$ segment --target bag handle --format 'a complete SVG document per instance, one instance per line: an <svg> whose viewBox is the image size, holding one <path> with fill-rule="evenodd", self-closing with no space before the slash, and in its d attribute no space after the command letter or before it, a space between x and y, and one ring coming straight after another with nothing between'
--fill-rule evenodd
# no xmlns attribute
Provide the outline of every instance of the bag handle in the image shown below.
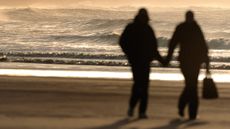
<svg viewBox="0 0 230 129"><path fill-rule="evenodd" d="M206 71L206 75L205 78L211 78L211 72L210 71Z"/></svg>
<svg viewBox="0 0 230 129"><path fill-rule="evenodd" d="M211 74L210 70L209 61L207 61L206 64L206 78L211 78Z"/></svg>

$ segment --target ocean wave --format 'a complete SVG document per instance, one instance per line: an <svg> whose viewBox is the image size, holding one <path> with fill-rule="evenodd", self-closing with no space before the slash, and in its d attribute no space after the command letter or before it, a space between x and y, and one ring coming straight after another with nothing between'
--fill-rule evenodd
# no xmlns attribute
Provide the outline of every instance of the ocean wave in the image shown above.
<svg viewBox="0 0 230 129"><path fill-rule="evenodd" d="M8 52L4 54L8 56L8 57L21 58L34 58L38 57L49 58L68 58L85 59L112 59L110 60L117 59L125 59L125 56L122 54L95 54L91 53L93 54L87 53L79 53L63 52L46 52L48 53L44 52L42 53L40 52Z"/></svg>
<svg viewBox="0 0 230 129"><path fill-rule="evenodd" d="M76 42L79 41L85 41L90 42L88 41L102 43L107 43L113 45L117 45L117 43L119 39L120 35L119 34L111 33L110 34L106 34L87 36L72 35L58 36L53 36L51 37L55 39L53 40L64 41L70 41L75 40ZM214 50L223 49L230 49L230 40L226 39L210 39L212 40L207 40L207 45L208 45L210 49L216 49ZM159 47L164 47L162 48L168 47L168 44L170 39L168 38L163 37L159 37L158 39L157 37Z"/></svg>
<svg viewBox="0 0 230 129"><path fill-rule="evenodd" d="M22 58L57 58L74 59L93 59L110 60L122 60L126 59L125 55L122 53L98 53L98 54L91 52L84 53L72 52L8 52L3 54L7 56L7 57ZM210 58L211 62L223 62L230 63L230 57L222 55L226 53L222 52L222 54L215 55L217 54L210 55ZM167 49L160 49L161 54L165 55L167 53ZM177 61L177 55L176 52L173 58L174 61ZM216 52L211 52L214 53L218 53Z"/></svg>
<svg viewBox="0 0 230 129"><path fill-rule="evenodd" d="M52 35L45 38L49 40L48 41L66 42L70 42L77 43L81 42L92 43L104 43L112 45L116 45L117 44L113 44L111 43L116 43L118 40L120 36L119 34L113 33L112 32L109 34L101 34L85 35Z"/></svg>
<svg viewBox="0 0 230 129"><path fill-rule="evenodd" d="M63 58L50 58L32 57L34 58L29 57L25 58L26 57L20 57L14 58L16 57L12 57L3 61L5 62L16 62L31 63L35 63L52 64L61 64L78 65L90 65L107 66L128 66L130 65L126 59L106 59L85 59L71 58L73 59L67 58L69 59ZM211 62L210 68L213 69L223 69L230 70L230 63L225 63ZM170 66L168 67L174 68L178 68L179 66L179 62L177 61L171 61ZM162 66L159 62L155 61L154 61L151 63L151 67L162 67ZM205 68L203 65L202 68Z"/></svg>
<svg viewBox="0 0 230 129"><path fill-rule="evenodd" d="M99 43L98 46L101 43L105 43L109 45L117 45L118 41L120 37L120 34L111 32L109 33L102 33L104 32L100 33L102 34L98 33L87 35L52 35L48 37L47 37L50 41L67 42L73 42L77 43L79 42L96 43L94 42ZM226 39L219 38L221 39L215 39L207 40L207 45L208 45L210 49L219 50L223 49L222 50L230 49L230 40ZM158 46L161 47L165 48L169 46L168 45L170 39L165 37L159 37L157 38L158 42Z"/></svg>
<svg viewBox="0 0 230 129"><path fill-rule="evenodd" d="M76 43L80 42L93 43L107 43L114 46L118 42L120 33L121 33L127 23L131 21L130 17L124 17L129 14L129 12L101 10L79 9L54 9L50 10L44 9L25 8L21 9L10 9L4 11L9 19L23 20L22 24L18 23L16 27L15 24L6 25L7 28L12 27L12 31L9 31L9 34L11 34L13 30L21 30L22 27L26 27L24 29L25 33L30 33L31 28L35 29L35 35L41 35L48 34L40 38L46 38L45 42L51 42L55 41L60 42ZM212 39L208 39L207 41L209 48L214 49L230 49L230 39L220 38L216 38ZM168 47L169 38L167 37L159 37L158 39L160 47ZM216 35L225 35L222 34L224 30L217 29ZM158 19L158 22L167 23L169 22L163 19ZM44 26L55 25L55 27L51 28L44 27ZM24 21L32 21L32 23L24 23ZM125 15L121 16L115 13L123 14ZM41 24L38 22L45 22Z"/></svg>
<svg viewBox="0 0 230 129"><path fill-rule="evenodd" d="M218 49L216 50L221 49L230 49L230 40L228 39L218 38L220 39L211 39L207 40L207 45L208 45L210 49L216 49L214 50ZM159 46L162 47L168 47L168 44L170 39L165 37L160 37L158 38Z"/></svg>
<svg viewBox="0 0 230 129"><path fill-rule="evenodd" d="M121 18L122 16L118 17L114 16L115 14L120 13L128 13L126 12L118 11L90 9L48 9L28 8L20 8L18 9L6 9L4 10L5 14L13 20L17 20L34 22L50 21L48 22L55 21L72 21L74 22L80 20L88 20L85 24L93 24L102 23L100 24L105 26L110 24L107 23L117 24L120 23L120 24L129 22L130 20L125 17Z"/></svg>
<svg viewBox="0 0 230 129"><path fill-rule="evenodd" d="M111 27L109 28L113 27L113 28L117 27L121 27L121 25L124 25L130 22L132 19L116 19L106 18L102 18L100 19L93 19L87 22L86 24L92 25L98 28L106 28Z"/></svg>
<svg viewBox="0 0 230 129"><path fill-rule="evenodd" d="M213 39L208 41L208 44L211 49L230 49L230 40L221 38L222 39Z"/></svg>

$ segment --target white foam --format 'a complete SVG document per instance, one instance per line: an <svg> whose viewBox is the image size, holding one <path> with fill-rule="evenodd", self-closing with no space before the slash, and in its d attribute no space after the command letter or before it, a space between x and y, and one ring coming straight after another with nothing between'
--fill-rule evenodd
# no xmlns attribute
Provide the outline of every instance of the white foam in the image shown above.
<svg viewBox="0 0 230 129"><path fill-rule="evenodd" d="M131 72L125 72L107 71L109 72L103 71L78 71L58 70L40 70L16 69L0 69L0 75L5 76L25 76L44 77L56 77L75 78L95 78L114 79L130 79L133 77L132 76ZM172 81L180 81L184 80L182 74L178 73L151 73L150 75L150 79L153 80ZM229 74L225 73L221 74L213 74L212 76L216 82L221 82L230 83L230 81ZM199 80L201 80L204 78L204 74L202 74L199 76Z"/></svg>

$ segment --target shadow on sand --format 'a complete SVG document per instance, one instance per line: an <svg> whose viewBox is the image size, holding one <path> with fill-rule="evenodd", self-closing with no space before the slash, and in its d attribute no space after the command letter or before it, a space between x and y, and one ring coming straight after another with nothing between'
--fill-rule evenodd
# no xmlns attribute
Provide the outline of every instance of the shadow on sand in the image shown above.
<svg viewBox="0 0 230 129"><path fill-rule="evenodd" d="M199 126L207 124L207 122L203 121L194 121L186 120L174 119L172 120L166 125L161 126L152 128L149 129L183 129L190 128L195 126ZM123 126L125 126L132 123L139 121L141 120L139 119L133 119L126 118L119 120L111 124L102 126L95 127L89 128L87 129L121 129L125 127ZM131 129L139 129L136 127L131 127L133 128L128 128Z"/></svg>
<svg viewBox="0 0 230 129"><path fill-rule="evenodd" d="M174 119L172 120L166 125L158 127L150 128L153 129L185 129L190 127L199 126L207 124L207 122L203 121L196 121L184 120L178 119Z"/></svg>
<svg viewBox="0 0 230 129"><path fill-rule="evenodd" d="M133 119L125 118L120 120L119 120L111 124L97 127L87 128L90 129L120 129L124 126L129 124L132 123L139 121L141 119ZM136 128L131 128L134 129L138 129Z"/></svg>

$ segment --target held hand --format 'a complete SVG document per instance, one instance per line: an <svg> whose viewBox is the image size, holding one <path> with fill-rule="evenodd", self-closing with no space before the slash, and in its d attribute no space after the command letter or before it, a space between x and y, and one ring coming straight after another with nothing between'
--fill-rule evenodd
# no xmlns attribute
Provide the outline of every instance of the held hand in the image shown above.
<svg viewBox="0 0 230 129"><path fill-rule="evenodd" d="M169 60L166 58L161 62L163 67L168 67L169 65Z"/></svg>
<svg viewBox="0 0 230 129"><path fill-rule="evenodd" d="M169 63L165 61L163 62L162 63L163 68L164 67L168 67Z"/></svg>

